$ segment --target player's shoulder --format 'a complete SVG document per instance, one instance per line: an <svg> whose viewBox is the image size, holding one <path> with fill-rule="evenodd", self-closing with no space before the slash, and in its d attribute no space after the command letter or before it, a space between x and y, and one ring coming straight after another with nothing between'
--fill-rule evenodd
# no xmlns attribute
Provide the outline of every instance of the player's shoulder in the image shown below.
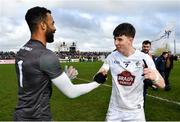
<svg viewBox="0 0 180 122"><path fill-rule="evenodd" d="M44 50L40 57L40 61L39 59L40 63L40 65L41 67L52 66L55 64L58 64L59 66L59 60L55 53L50 50L47 49L45 52Z"/></svg>
<svg viewBox="0 0 180 122"><path fill-rule="evenodd" d="M143 52L137 49L136 48L135 52L138 56L139 55L145 56L146 54Z"/></svg>
<svg viewBox="0 0 180 122"><path fill-rule="evenodd" d="M52 51L46 48L47 49L44 49L43 53L48 55L52 55L56 54Z"/></svg>
<svg viewBox="0 0 180 122"><path fill-rule="evenodd" d="M114 56L118 54L116 53L120 53L116 50L115 50L108 55L109 56Z"/></svg>
<svg viewBox="0 0 180 122"><path fill-rule="evenodd" d="M147 59L145 58L151 57L149 55L144 53L145 52L141 52L141 51L136 49L135 53L135 57L136 56L140 58Z"/></svg>
<svg viewBox="0 0 180 122"><path fill-rule="evenodd" d="M110 59L116 55L117 51L116 49L115 51L111 52L107 57L106 59Z"/></svg>
<svg viewBox="0 0 180 122"><path fill-rule="evenodd" d="M47 49L43 50L43 51L40 57L43 58L41 57L52 60L53 59L57 59L57 58L56 54L52 51L48 49Z"/></svg>

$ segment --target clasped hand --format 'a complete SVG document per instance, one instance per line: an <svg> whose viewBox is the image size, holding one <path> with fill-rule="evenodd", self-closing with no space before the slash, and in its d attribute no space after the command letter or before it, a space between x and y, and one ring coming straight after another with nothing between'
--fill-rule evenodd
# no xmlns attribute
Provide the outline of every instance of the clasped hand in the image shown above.
<svg viewBox="0 0 180 122"><path fill-rule="evenodd" d="M65 68L65 72L70 79L72 80L76 78L78 74L78 71L72 66L68 67L70 68L66 67Z"/></svg>

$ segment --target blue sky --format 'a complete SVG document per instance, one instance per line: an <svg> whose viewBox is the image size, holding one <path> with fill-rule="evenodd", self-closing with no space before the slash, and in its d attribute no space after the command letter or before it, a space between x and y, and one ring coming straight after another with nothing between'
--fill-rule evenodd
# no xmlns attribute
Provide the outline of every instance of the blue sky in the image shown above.
<svg viewBox="0 0 180 122"><path fill-rule="evenodd" d="M175 29L176 51L180 53L180 0L0 0L0 16L1 14L0 22L0 51L8 51L12 50L16 51L24 44L28 41L30 37L30 33L27 25L24 19L24 15L29 8L36 6L42 6L46 7L52 11L52 15L55 21L55 25L57 30L55 34L55 42L47 45L49 46L46 46L52 50L56 50L56 45L61 42L65 42L70 45L73 41L77 43L77 48L81 51L111 51L115 48L114 45L112 33L115 27L119 24L124 22L128 22L134 25L136 29L136 35L134 41L134 47L141 50L141 42L146 39L154 40L161 31L168 23L172 23L175 25ZM171 43L171 49L173 52L173 43Z"/></svg>

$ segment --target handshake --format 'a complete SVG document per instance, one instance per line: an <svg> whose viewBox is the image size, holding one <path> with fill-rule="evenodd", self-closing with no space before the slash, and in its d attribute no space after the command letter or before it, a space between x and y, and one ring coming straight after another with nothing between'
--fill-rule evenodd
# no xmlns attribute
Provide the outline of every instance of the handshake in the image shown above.
<svg viewBox="0 0 180 122"><path fill-rule="evenodd" d="M69 69L67 65L65 65L65 69L64 70L68 77L72 80L76 78L78 74L78 71L74 68L72 67L74 66L70 66Z"/></svg>
<svg viewBox="0 0 180 122"><path fill-rule="evenodd" d="M78 72L75 68L72 67L74 66L70 66L69 69L66 64L64 71L65 69L65 72L70 79L72 80L76 78L77 78ZM107 74L102 72L97 73L93 78L93 81L95 81L100 84L102 84L106 81L107 77Z"/></svg>

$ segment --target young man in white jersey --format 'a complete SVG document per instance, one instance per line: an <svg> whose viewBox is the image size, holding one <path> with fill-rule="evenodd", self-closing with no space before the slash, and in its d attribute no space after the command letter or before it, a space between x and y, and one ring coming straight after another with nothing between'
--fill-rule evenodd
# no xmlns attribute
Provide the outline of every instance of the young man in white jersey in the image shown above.
<svg viewBox="0 0 180 122"><path fill-rule="evenodd" d="M111 99L109 105L109 107L106 118L106 121L119 121L117 122L126 121L145 121L145 118L143 104L144 101L143 96L143 90L144 82L143 84L144 79L149 79L153 81L153 84L160 88L164 88L165 84L164 85L164 80L156 69L153 61L151 57L148 55L140 51L135 49L132 44L133 44L133 40L135 35L135 29L131 24L127 23L122 23L116 27L113 33L114 37L114 43L116 47L116 51L112 52L106 59L103 65L100 69L99 72L107 72L110 70L112 77L112 88Z"/></svg>

